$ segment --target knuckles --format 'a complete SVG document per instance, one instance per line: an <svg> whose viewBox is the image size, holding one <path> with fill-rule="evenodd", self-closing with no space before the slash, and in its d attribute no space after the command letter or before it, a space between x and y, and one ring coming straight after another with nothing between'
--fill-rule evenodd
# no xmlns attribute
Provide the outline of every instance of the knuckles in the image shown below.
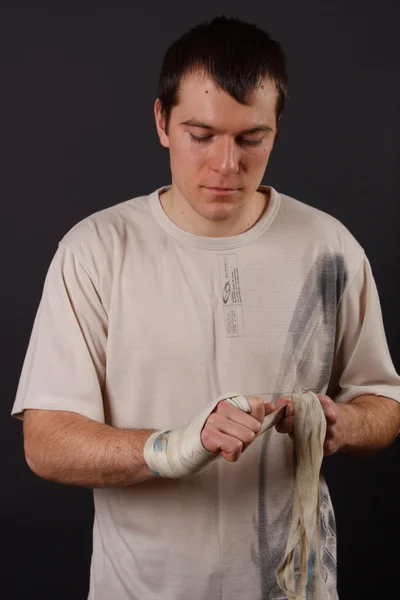
<svg viewBox="0 0 400 600"><path fill-rule="evenodd" d="M212 425L213 427L219 420L219 415L215 412L213 412L208 418L206 424L206 426Z"/></svg>
<svg viewBox="0 0 400 600"><path fill-rule="evenodd" d="M334 454L337 450L337 446L336 446L335 442L331 441L327 440L329 441L325 441L324 448L324 452L325 456L330 456Z"/></svg>
<svg viewBox="0 0 400 600"><path fill-rule="evenodd" d="M253 430L256 436L260 431L262 427L262 423L260 421L256 420L255 421Z"/></svg>
<svg viewBox="0 0 400 600"><path fill-rule="evenodd" d="M239 454L242 452L244 443L239 440L234 438L232 438L232 442L230 445L230 449L227 451L230 453Z"/></svg>
<svg viewBox="0 0 400 600"><path fill-rule="evenodd" d="M225 401L222 401L218 403L216 408L213 414L220 414L225 415L231 412L232 408L235 408Z"/></svg>
<svg viewBox="0 0 400 600"><path fill-rule="evenodd" d="M215 446L214 440L215 434L215 430L206 426L205 427L201 433L201 441L205 448L210 451L213 451L213 447Z"/></svg>
<svg viewBox="0 0 400 600"><path fill-rule="evenodd" d="M248 438L242 441L246 444L249 444L253 442L256 436L256 433L253 431L249 429L248 431L247 429L246 436Z"/></svg>
<svg viewBox="0 0 400 600"><path fill-rule="evenodd" d="M214 436L216 431L213 427L206 424L201 433L201 436L202 440L207 441L212 441L212 439Z"/></svg>

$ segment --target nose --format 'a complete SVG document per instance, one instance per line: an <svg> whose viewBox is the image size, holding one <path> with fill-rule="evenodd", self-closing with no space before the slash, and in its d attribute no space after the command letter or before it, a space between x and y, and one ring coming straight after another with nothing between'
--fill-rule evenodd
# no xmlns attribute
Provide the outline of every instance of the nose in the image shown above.
<svg viewBox="0 0 400 600"><path fill-rule="evenodd" d="M239 172L240 160L240 149L235 144L234 140L224 138L215 142L211 151L211 168L215 171L225 175L231 174Z"/></svg>

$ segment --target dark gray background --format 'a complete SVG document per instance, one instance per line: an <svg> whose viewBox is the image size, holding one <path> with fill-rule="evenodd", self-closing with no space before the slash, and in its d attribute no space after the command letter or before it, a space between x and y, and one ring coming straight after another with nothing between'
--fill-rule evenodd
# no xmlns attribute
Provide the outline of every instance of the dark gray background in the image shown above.
<svg viewBox="0 0 400 600"><path fill-rule="evenodd" d="M0 432L2 547L0 594L8 600L40 598L44 600L85 600L88 587L92 515L91 491L44 482L29 472L23 457L21 425L9 416L46 272L59 240L77 221L98 210L170 183L168 152L159 145L153 118L157 79L164 51L174 39L196 23L223 13L256 23L282 42L288 56L291 97L264 182L341 219L364 247L371 262L379 290L389 346L396 368L400 369L399 315L397 290L398 267L400 90L399 81L399 2L342 1L184 2L134 3L87 4L1 2L0 7L1 81L1 164L3 368ZM379 456L361 460L339 455L326 459L324 469L331 491L338 522L339 548L339 588L341 600L398 598L399 529L397 484L400 444L396 442Z"/></svg>

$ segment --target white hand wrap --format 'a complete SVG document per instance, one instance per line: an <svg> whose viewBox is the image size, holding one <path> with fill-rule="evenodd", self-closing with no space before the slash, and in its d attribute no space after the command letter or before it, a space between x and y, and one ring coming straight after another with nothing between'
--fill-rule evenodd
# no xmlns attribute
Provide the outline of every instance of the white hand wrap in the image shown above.
<svg viewBox="0 0 400 600"><path fill-rule="evenodd" d="M300 394L293 394L294 414L294 442L297 458L296 475L294 485L292 512L292 523L289 533L285 554L276 574L276 581L289 600L304 600L307 594L307 587L312 583L310 599L327 600L331 599L321 568L320 525L320 493L319 489L320 469L323 457L323 447L326 431L326 418L317 395L311 392ZM207 419L218 403L223 400L247 413L252 412L246 396L234 394L216 399L188 424L170 431L153 433L146 442L144 449L144 457L151 470L157 475L172 478L177 478L195 474L220 457L220 453L210 453L201 444L201 431ZM278 423L285 415L286 406L283 406L265 418L259 435ZM299 580L295 576L295 551L298 547L300 554L301 571Z"/></svg>
<svg viewBox="0 0 400 600"><path fill-rule="evenodd" d="M208 418L219 402L224 400L247 414L251 414L251 408L246 396L238 394L220 396L213 401L197 416L190 423L168 431L156 432L149 437L144 446L144 458L150 469L158 476L172 478L179 478L195 474L220 457L220 453L212 453L206 450L201 441L201 432ZM285 406L270 415L265 419L260 433L264 432L283 418Z"/></svg>

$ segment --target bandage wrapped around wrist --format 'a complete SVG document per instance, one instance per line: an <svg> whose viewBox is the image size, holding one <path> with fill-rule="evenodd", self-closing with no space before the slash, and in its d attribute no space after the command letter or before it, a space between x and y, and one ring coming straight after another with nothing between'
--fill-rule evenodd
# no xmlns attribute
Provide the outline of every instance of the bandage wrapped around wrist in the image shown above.
<svg viewBox="0 0 400 600"><path fill-rule="evenodd" d="M153 433L146 442L144 448L144 458L150 469L158 476L170 478L180 478L195 474L219 458L220 454L207 451L201 441L201 432L208 418L219 402L224 401L248 414L252 413L248 398L240 393L221 396L214 400L198 415L190 423L168 431L161 431ZM284 416L283 407L265 418L260 433L264 432L278 422Z"/></svg>
<svg viewBox="0 0 400 600"><path fill-rule="evenodd" d="M297 458L293 495L292 520L284 556L276 574L276 581L289 600L332 600L322 571L321 560L320 527L320 505L319 486L320 472L323 456L323 447L326 431L326 419L317 395L309 391L305 393L292 395L294 410L294 446ZM144 450L144 457L151 470L158 475L171 478L184 477L198 472L220 457L220 453L210 453L201 444L201 431L209 416L219 402L223 400L247 413L252 411L246 396L234 394L228 396L220 397L211 403L194 419L187 425L168 431L155 433L147 440ZM260 434L277 424L284 416L286 407L283 406L264 418ZM297 548L300 553L300 579L295 576L295 552Z"/></svg>

